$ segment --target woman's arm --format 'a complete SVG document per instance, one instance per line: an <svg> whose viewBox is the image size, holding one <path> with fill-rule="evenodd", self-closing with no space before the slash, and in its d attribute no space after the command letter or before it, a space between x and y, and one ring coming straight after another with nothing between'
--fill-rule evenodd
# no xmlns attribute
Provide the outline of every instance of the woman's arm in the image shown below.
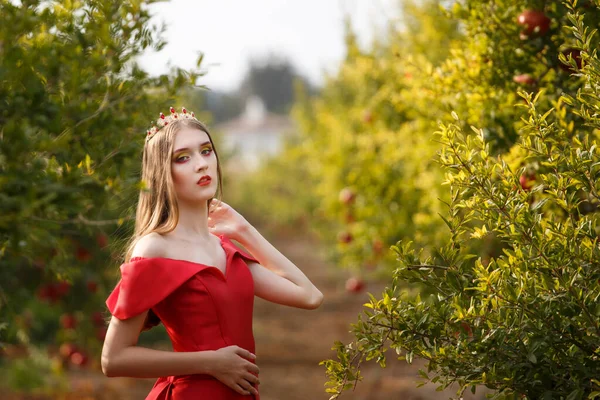
<svg viewBox="0 0 600 400"><path fill-rule="evenodd" d="M102 351L101 364L103 373L109 377L123 376L128 377L147 378L176 375L205 374L211 375L241 395L258 394L258 391L251 385L259 383L259 368L248 359L256 360L255 356L249 351L234 345L218 349L214 351L178 352L155 350L137 346L136 342L148 311L123 321L113 316L110 323Z"/></svg>
<svg viewBox="0 0 600 400"><path fill-rule="evenodd" d="M323 301L323 294L313 284L300 269L280 252L254 228L251 224L247 223L239 232L236 238L261 264L251 262L248 264L253 276L255 287L255 295L269 301L290 306L307 309L317 309Z"/></svg>
<svg viewBox="0 0 600 400"><path fill-rule="evenodd" d="M137 346L136 344L146 316L147 312L125 320L120 320L113 316L110 322L102 351L101 360L102 371L108 377L121 376L147 378L174 375L197 374L210 374L215 360L215 351L187 352L178 352L155 350Z"/></svg>
<svg viewBox="0 0 600 400"><path fill-rule="evenodd" d="M137 346L138 338L148 314L148 310L138 315L124 320L123 321L113 316L109 325L102 351L101 362L103 373L108 376L151 377L156 377L172 375L209 373L215 352L183 353L155 350ZM166 244L161 236L156 233L151 233L139 239L132 253L132 257L159 257L163 255Z"/></svg>

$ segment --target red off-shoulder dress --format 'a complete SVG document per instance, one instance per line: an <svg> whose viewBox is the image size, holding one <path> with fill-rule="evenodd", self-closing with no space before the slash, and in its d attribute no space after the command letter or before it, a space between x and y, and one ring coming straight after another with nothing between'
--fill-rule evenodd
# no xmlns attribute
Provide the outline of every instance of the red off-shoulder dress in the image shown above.
<svg viewBox="0 0 600 400"><path fill-rule="evenodd" d="M156 257L149 258L135 257L120 266L121 279L106 301L109 310L116 318L127 319L150 309L159 317L166 329L176 352L215 350L232 345L236 345L255 354L255 345L252 327L254 296L254 281L245 261L259 261L240 249L224 235L218 235L227 258L225 275L216 267L184 260ZM201 399L222 400L261 399L258 395L241 395L212 376L205 374L160 377L145 400L196 400Z"/></svg>

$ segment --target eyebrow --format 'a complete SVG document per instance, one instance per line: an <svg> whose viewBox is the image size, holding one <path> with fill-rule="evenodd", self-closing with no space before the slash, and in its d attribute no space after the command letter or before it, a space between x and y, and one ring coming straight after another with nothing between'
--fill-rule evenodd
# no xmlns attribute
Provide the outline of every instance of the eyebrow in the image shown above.
<svg viewBox="0 0 600 400"><path fill-rule="evenodd" d="M182 151L187 150L189 150L189 148L181 148L176 150L172 153L175 154ZM206 141L208 142L201 143L200 146L200 147L205 145L210 144L210 141Z"/></svg>

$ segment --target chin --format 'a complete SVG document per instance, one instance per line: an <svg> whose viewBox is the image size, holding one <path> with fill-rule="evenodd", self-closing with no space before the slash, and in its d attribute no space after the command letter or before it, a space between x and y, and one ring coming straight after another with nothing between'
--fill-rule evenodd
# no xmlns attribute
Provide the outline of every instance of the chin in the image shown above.
<svg viewBox="0 0 600 400"><path fill-rule="evenodd" d="M204 194L186 195L178 196L178 199L184 203L193 204L201 204L206 202L214 197L214 193L213 195L206 193L202 193Z"/></svg>

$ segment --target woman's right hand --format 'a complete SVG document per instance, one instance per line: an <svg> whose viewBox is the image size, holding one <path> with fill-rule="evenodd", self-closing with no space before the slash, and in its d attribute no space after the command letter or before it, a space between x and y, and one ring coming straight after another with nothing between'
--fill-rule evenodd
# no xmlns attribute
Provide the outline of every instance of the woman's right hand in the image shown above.
<svg viewBox="0 0 600 400"><path fill-rule="evenodd" d="M258 391L251 385L255 383L259 385L259 380L257 376L259 372L258 366L247 360L250 359L256 360L256 356L247 350L234 345L216 350L217 360L212 368L211 375L238 393L243 395L258 394Z"/></svg>

